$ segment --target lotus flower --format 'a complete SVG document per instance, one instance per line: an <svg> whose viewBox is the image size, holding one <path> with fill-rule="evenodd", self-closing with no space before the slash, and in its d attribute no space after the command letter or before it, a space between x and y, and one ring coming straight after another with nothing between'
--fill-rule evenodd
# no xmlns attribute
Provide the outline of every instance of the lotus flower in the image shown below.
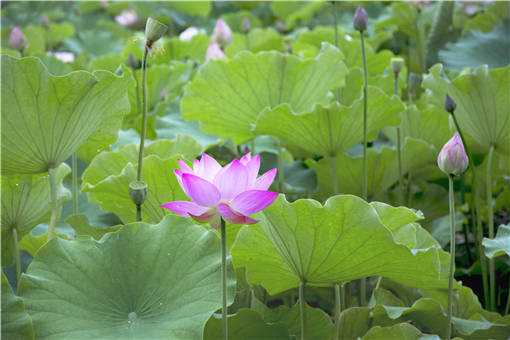
<svg viewBox="0 0 510 340"><path fill-rule="evenodd" d="M221 19L218 19L214 28L212 37L214 41L221 45L225 45L231 42L232 40L232 32L230 28L226 22Z"/></svg>
<svg viewBox="0 0 510 340"><path fill-rule="evenodd" d="M437 160L438 165L440 169L444 172L449 175L460 175L467 169L468 163L468 157L465 151L463 143L461 138L458 133L455 133L453 137L444 145L439 154Z"/></svg>
<svg viewBox="0 0 510 340"><path fill-rule="evenodd" d="M249 152L239 160L235 160L223 167L213 158L204 153L199 160L194 160L192 168L183 161L179 161L180 169L173 170L182 189L192 201L174 201L163 204L161 207L168 209L178 215L185 217L190 217L200 222L207 222L217 229L220 225L220 218L234 224L252 224L258 221L248 216L269 206L276 198L278 193L267 190L276 176L277 169L272 169L257 178L260 165L260 155L251 156Z"/></svg>
<svg viewBox="0 0 510 340"><path fill-rule="evenodd" d="M203 33L203 31L198 29L198 28L192 26L190 27L189 27L182 32L180 33L179 38L180 41L185 41L187 42L192 40L192 38L201 33Z"/></svg>
<svg viewBox="0 0 510 340"><path fill-rule="evenodd" d="M57 59L65 63L73 63L75 60L75 55L71 52L55 52L49 54L52 55Z"/></svg>
<svg viewBox="0 0 510 340"><path fill-rule="evenodd" d="M206 52L206 56L205 59L206 61L225 58L225 55L219 44L217 42L213 41L209 45Z"/></svg>

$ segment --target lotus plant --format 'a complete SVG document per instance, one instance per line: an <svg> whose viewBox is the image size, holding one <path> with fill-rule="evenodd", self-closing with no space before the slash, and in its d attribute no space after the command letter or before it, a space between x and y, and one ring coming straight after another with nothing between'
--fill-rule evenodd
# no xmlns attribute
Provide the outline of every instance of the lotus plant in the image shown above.
<svg viewBox="0 0 510 340"><path fill-rule="evenodd" d="M228 339L226 288L227 275L226 262L226 232L225 221L234 224L253 224L258 221L249 216L262 210L271 204L277 198L278 192L267 191L277 174L277 169L272 169L259 176L260 162L260 156L248 153L238 160L234 160L223 167L212 157L204 153L199 160L195 160L191 167L180 159L179 164L180 169L173 170L177 180L185 194L189 197L191 201L174 201L163 204L162 207L170 210L179 216L190 217L199 222L208 222L212 227L221 229L222 258L222 298L223 304L222 313L224 337Z"/></svg>
<svg viewBox="0 0 510 340"><path fill-rule="evenodd" d="M449 203L450 225L450 266L448 292L448 305L447 309L448 321L448 325L446 339L450 339L451 335L452 320L453 288L455 265L455 207L454 202L453 179L454 176L460 176L467 169L468 163L468 157L459 134L455 133L453 137L444 145L439 154L437 160L438 167L449 176Z"/></svg>
<svg viewBox="0 0 510 340"><path fill-rule="evenodd" d="M218 19L214 28L212 36L213 41L214 41L221 45L221 46L225 46L231 42L232 40L232 32L230 28L227 23L223 20L222 19Z"/></svg>

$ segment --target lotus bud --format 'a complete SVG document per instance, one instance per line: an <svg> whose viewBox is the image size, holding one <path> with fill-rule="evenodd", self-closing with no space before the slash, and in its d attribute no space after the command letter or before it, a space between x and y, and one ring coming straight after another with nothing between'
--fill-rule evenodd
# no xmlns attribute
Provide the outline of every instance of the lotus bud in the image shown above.
<svg viewBox="0 0 510 340"><path fill-rule="evenodd" d="M251 27L251 23L249 18L247 17L243 17L242 22L242 32L246 34L247 33L250 31Z"/></svg>
<svg viewBox="0 0 510 340"><path fill-rule="evenodd" d="M132 200L135 205L142 205L144 202L146 198L147 194L147 186L145 182L141 181L132 181L129 185L129 194Z"/></svg>
<svg viewBox="0 0 510 340"><path fill-rule="evenodd" d="M180 33L179 38L180 41L191 41L193 37L199 34L200 32L201 31L197 28L192 26Z"/></svg>
<svg viewBox="0 0 510 340"><path fill-rule="evenodd" d="M147 20L145 29L146 45L149 48L164 35L167 30L168 27L164 24L150 17Z"/></svg>
<svg viewBox="0 0 510 340"><path fill-rule="evenodd" d="M456 108L456 104L454 100L447 94L446 93L444 105L445 110L451 114L453 114Z"/></svg>
<svg viewBox="0 0 510 340"><path fill-rule="evenodd" d="M356 10L353 20L353 25L356 30L362 32L366 30L367 29L368 21L368 17L367 13L363 7L358 7Z"/></svg>
<svg viewBox="0 0 510 340"><path fill-rule="evenodd" d="M439 154L437 159L437 163L439 167L442 171L448 175L460 175L467 169L468 163L468 158L461 138L459 134L455 133L453 137L444 145Z"/></svg>
<svg viewBox="0 0 510 340"><path fill-rule="evenodd" d="M141 68L141 61L136 58L131 52L128 56L127 64L131 69L136 70Z"/></svg>
<svg viewBox="0 0 510 340"><path fill-rule="evenodd" d="M213 40L217 42L219 44L223 46L226 45L232 41L232 32L230 28L227 24L226 22L221 19L218 19L214 28L213 33Z"/></svg>
<svg viewBox="0 0 510 340"><path fill-rule="evenodd" d="M9 39L9 43L12 48L18 50L22 50L25 46L26 40L24 34L19 26L14 26L10 33Z"/></svg>
<svg viewBox="0 0 510 340"><path fill-rule="evenodd" d="M116 22L122 26L126 27L130 27L134 25L138 22L138 16L135 10L131 9L130 9L122 11L119 15L118 14L115 18Z"/></svg>
<svg viewBox="0 0 510 340"><path fill-rule="evenodd" d="M206 61L225 58L225 55L220 46L217 42L213 41L209 45L206 52Z"/></svg>
<svg viewBox="0 0 510 340"><path fill-rule="evenodd" d="M399 57L396 57L391 59L391 67L395 75L398 75L401 71L404 65L404 59Z"/></svg>

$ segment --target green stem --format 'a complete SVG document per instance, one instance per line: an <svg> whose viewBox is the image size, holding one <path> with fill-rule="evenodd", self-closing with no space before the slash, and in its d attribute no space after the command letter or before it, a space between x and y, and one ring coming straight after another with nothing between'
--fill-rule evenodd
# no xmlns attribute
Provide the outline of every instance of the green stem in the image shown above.
<svg viewBox="0 0 510 340"><path fill-rule="evenodd" d="M509 277L508 289L507 296L507 301L505 309L504 315L508 315L509 314L510 306L510 275Z"/></svg>
<svg viewBox="0 0 510 340"><path fill-rule="evenodd" d="M148 47L145 47L143 58L142 67L142 90L143 112L142 127L140 140L139 151L138 163L137 174L137 180L141 181L142 170L143 162L143 157L145 138L146 137L148 108L147 91L147 60L149 51Z"/></svg>
<svg viewBox="0 0 510 340"><path fill-rule="evenodd" d="M339 46L339 41L338 36L339 38L338 29L338 18L337 7L338 1L334 1L332 5L332 9L334 22L334 42L336 47L338 48ZM340 88L337 88L336 93L336 99L339 103L341 97L340 92Z"/></svg>
<svg viewBox="0 0 510 340"><path fill-rule="evenodd" d="M337 169L336 162L337 160L336 156L330 156L331 174L332 181L332 185L333 195L339 194L338 193L338 181L336 167Z"/></svg>
<svg viewBox="0 0 510 340"><path fill-rule="evenodd" d="M49 176L50 194L50 203L52 208L51 213L50 221L48 225L48 240L52 239L56 236L55 230L59 213L59 206L57 198L56 168L50 168L48 171Z"/></svg>
<svg viewBox="0 0 510 340"><path fill-rule="evenodd" d="M446 339L450 339L451 337L452 320L453 302L453 286L454 282L455 262L455 213L453 181L453 176L449 174L449 203L450 225L450 267L449 271L448 292L448 311L447 309L448 320L447 335Z"/></svg>
<svg viewBox="0 0 510 340"><path fill-rule="evenodd" d="M346 288L346 284L344 283L345 284L341 284L340 289L340 297L341 309L343 310L347 309L347 305Z"/></svg>
<svg viewBox="0 0 510 340"><path fill-rule="evenodd" d="M222 320L224 340L228 340L228 323L227 316L228 312L227 307L227 245L226 228L226 224L223 218L221 218L221 245L222 267Z"/></svg>
<svg viewBox="0 0 510 340"><path fill-rule="evenodd" d="M76 152L72 154L72 202L73 214L78 214L78 165L77 156Z"/></svg>
<svg viewBox="0 0 510 340"><path fill-rule="evenodd" d="M342 309L341 302L340 284L336 284L334 285L335 299L335 334L334 339L338 340L340 336L340 317Z"/></svg>
<svg viewBox="0 0 510 340"><path fill-rule="evenodd" d="M19 242L17 228L13 226L12 230L13 244L13 254L15 259L16 277L16 292L18 292L21 274L21 259L20 255Z"/></svg>
<svg viewBox="0 0 510 340"><path fill-rule="evenodd" d="M305 340L305 309L304 288L305 284L304 282L300 282L299 289L299 304L300 312L301 340Z"/></svg>
<svg viewBox="0 0 510 340"><path fill-rule="evenodd" d="M476 182L475 185L475 192L474 199L475 203L476 219L476 233L475 231L477 249L479 257L480 264L482 275L482 281L484 296L484 304L485 308L488 308L490 298L489 287L488 273L487 266L487 259L484 253L482 244L483 234L482 213L481 209L481 205L479 193L479 189ZM477 170L473 169L473 174Z"/></svg>
<svg viewBox="0 0 510 340"><path fill-rule="evenodd" d="M363 65L364 80L363 93L363 186L362 184L363 192L363 197L366 201L368 198L368 180L367 157L367 117L368 95L368 76L366 56L364 39L364 35L363 31L360 31L362 57ZM360 288L359 292L360 296L360 305L363 306L366 304L366 278L362 278L360 281Z"/></svg>
<svg viewBox="0 0 510 340"><path fill-rule="evenodd" d="M480 263L482 275L482 281L483 287L485 308L490 304L490 297L488 274L486 259L482 246L483 232L480 201L479 195L475 193L474 197L476 214L476 239L478 256ZM450 113L457 131L458 132L464 146L468 159L472 174L472 187L478 192L477 174L474 162L473 157L467 144L457 119L454 113Z"/></svg>
<svg viewBox="0 0 510 340"><path fill-rule="evenodd" d="M402 161L402 157L401 134L401 129L399 125L396 129L397 135L397 148L398 160L399 182L399 189L401 198L400 199L401 204L405 203L404 202L404 195L403 178ZM394 95L398 97L399 93L398 88L398 73L394 71Z"/></svg>
<svg viewBox="0 0 510 340"><path fill-rule="evenodd" d="M494 149L494 145L491 145L488 156L487 160L486 179L486 200L488 219L488 228L489 238L494 238L494 226L493 215L492 192L492 165ZM496 311L496 293L495 270L495 263L493 258L489 258L489 274L490 296L490 311Z"/></svg>
<svg viewBox="0 0 510 340"><path fill-rule="evenodd" d="M282 149L283 148L279 147L277 158L278 179L278 189L280 193L283 193L284 191L284 172L282 154Z"/></svg>

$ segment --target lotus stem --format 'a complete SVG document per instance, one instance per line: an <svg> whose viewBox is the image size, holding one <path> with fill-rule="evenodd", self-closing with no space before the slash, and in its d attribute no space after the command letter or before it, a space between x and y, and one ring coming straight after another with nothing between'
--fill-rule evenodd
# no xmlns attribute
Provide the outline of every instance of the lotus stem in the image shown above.
<svg viewBox="0 0 510 340"><path fill-rule="evenodd" d="M486 201L488 218L487 220L488 226L489 238L494 238L494 224L493 215L492 192L492 164L493 160L494 146L491 144L487 158L486 181ZM495 270L495 263L493 258L489 258L489 265L490 305L490 311L496 311L496 293Z"/></svg>
<svg viewBox="0 0 510 340"><path fill-rule="evenodd" d="M475 193L474 197L476 214L476 231L475 233L477 246L478 256L480 263L482 275L482 280L485 306L490 305L490 299L489 282L488 278L486 258L482 248L483 230L481 215L481 208L479 195ZM477 174L472 155L469 149L455 114L452 112L451 114L454 124L463 144L467 155L468 155L469 165L472 171L472 188L476 188L474 190L478 191Z"/></svg>
<svg viewBox="0 0 510 340"><path fill-rule="evenodd" d="M401 130L400 126L397 126L396 130L397 136L397 149L398 161L399 183L399 189L401 197L401 202L403 205L404 195L403 178L402 161L402 157L401 134ZM394 95L398 97L399 93L398 88L398 79L399 73L395 72L394 72Z"/></svg>
<svg viewBox="0 0 510 340"><path fill-rule="evenodd" d="M301 280L299 287L299 298L300 318L301 340L305 340L306 339L305 334L305 323L306 325L305 318L305 306L304 291L305 283Z"/></svg>
<svg viewBox="0 0 510 340"><path fill-rule="evenodd" d="M282 152L283 148L279 147L278 152L277 158L278 180L278 191L281 193L285 192L284 191L284 167L283 163Z"/></svg>
<svg viewBox="0 0 510 340"><path fill-rule="evenodd" d="M56 236L55 230L59 213L59 206L57 196L56 169L51 167L48 171L49 176L50 194L51 214L50 221L48 225L48 240L52 239Z"/></svg>
<svg viewBox="0 0 510 340"><path fill-rule="evenodd" d="M340 317L342 309L341 302L340 284L335 284L334 286L335 300L335 334L334 339L338 340L340 337Z"/></svg>
<svg viewBox="0 0 510 340"><path fill-rule="evenodd" d="M337 48L339 47L339 43L338 24L338 18L337 7L338 1L334 1L332 5L333 18L334 28L334 43ZM336 88L336 100L340 102L340 88Z"/></svg>
<svg viewBox="0 0 510 340"><path fill-rule="evenodd" d="M222 275L222 320L224 340L228 340L228 323L227 316L228 312L227 307L227 250L226 224L223 218L221 218L221 247L222 265L221 269Z"/></svg>
<svg viewBox="0 0 510 340"><path fill-rule="evenodd" d="M336 163L337 159L336 156L330 156L329 159L330 157L331 174L333 195L339 194L338 193L338 187L337 168Z"/></svg>
<svg viewBox="0 0 510 340"><path fill-rule="evenodd" d="M368 198L368 180L367 157L367 117L368 95L368 75L366 57L364 37L363 31L360 31L360 36L362 56L363 66L364 79L363 94L363 180L362 187L363 197L366 201ZM362 278L360 281L360 288L359 292L360 304L362 306L366 304L366 278Z"/></svg>
<svg viewBox="0 0 510 340"><path fill-rule="evenodd" d="M72 155L71 164L72 162L72 202L73 214L78 214L78 166L77 155L75 151Z"/></svg>
<svg viewBox="0 0 510 340"><path fill-rule="evenodd" d="M21 259L19 246L19 242L17 228L13 226L12 230L13 244L13 253L15 261L16 275L16 292L18 292L21 274Z"/></svg>
<svg viewBox="0 0 510 340"><path fill-rule="evenodd" d="M509 278L508 288L507 297L507 301L505 309L504 315L508 315L509 314L510 306L510 276Z"/></svg>
<svg viewBox="0 0 510 340"><path fill-rule="evenodd" d="M449 270L448 293L448 308L447 312L448 320L447 334L446 339L450 339L451 337L452 322L453 302L453 286L454 282L455 262L455 213L453 181L453 176L449 174L449 204L450 226L450 266Z"/></svg>

